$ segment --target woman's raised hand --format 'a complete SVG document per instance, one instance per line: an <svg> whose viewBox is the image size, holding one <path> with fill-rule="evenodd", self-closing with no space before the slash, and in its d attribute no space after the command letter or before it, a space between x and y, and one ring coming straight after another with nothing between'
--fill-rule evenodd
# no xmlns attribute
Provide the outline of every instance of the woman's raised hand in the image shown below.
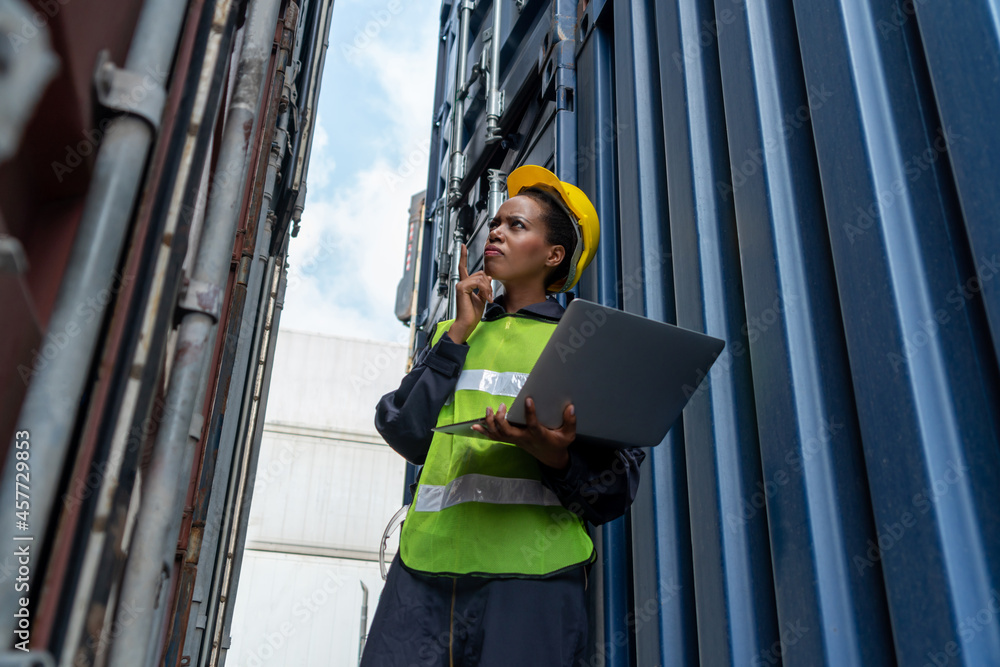
<svg viewBox="0 0 1000 667"><path fill-rule="evenodd" d="M469 275L467 268L467 262L468 252L465 244L461 244L461 254L459 262L459 281L456 285L456 318L449 331L449 336L455 343L464 343L480 321L487 301L493 302L492 285L491 278L482 270Z"/></svg>

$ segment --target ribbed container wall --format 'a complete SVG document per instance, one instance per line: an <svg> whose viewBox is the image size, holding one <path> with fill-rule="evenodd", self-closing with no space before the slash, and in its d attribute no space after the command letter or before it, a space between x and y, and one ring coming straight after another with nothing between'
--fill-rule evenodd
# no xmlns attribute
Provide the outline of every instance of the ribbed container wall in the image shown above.
<svg viewBox="0 0 1000 667"><path fill-rule="evenodd" d="M447 313L454 228L464 225L470 255L481 264L490 180L526 163L543 165L584 190L595 203L602 225L599 253L575 290L575 295L726 339L726 349L688 404L682 417L643 465L640 492L627 516L593 531L601 559L592 595L594 625L586 665L1000 665L1000 473L1000 231L995 212L1000 200L1000 14L990 1L788 0L611 0L530 2L477 2L469 12L466 69L458 73L462 2L443 2L415 350ZM489 43L495 6L501 12L498 87L505 97L498 141L487 141ZM456 92L468 79L458 144L452 145ZM464 155L464 171L449 203L449 177L457 175L452 150Z"/></svg>

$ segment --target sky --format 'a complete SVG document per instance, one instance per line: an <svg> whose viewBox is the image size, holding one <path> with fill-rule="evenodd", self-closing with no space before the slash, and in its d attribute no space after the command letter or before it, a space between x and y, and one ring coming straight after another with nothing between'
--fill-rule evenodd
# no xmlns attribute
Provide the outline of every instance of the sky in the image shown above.
<svg viewBox="0 0 1000 667"><path fill-rule="evenodd" d="M280 329L406 343L409 331L394 315L396 288L402 275L411 196L426 188L432 121L440 5L440 0L337 0L334 7L307 177L307 195L298 236L290 240L288 280Z"/></svg>

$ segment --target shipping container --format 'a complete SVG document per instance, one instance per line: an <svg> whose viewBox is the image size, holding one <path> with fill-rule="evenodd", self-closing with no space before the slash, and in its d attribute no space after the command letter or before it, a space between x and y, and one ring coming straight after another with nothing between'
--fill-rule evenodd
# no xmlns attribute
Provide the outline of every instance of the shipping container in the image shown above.
<svg viewBox="0 0 1000 667"><path fill-rule="evenodd" d="M245 548L226 663L231 667L356 665L384 583L379 562L384 528L399 508L406 463L383 440L372 424L373 406L383 394L398 387L407 359L408 345L282 330L277 344L269 401L245 541ZM387 567L398 549L397 530L388 537L382 558Z"/></svg>
<svg viewBox="0 0 1000 667"><path fill-rule="evenodd" d="M137 667L224 664L240 570L285 288L289 239L298 234L333 0L127 0L83 2L9 0L0 4L4 43L0 73L0 304L6 317L0 337L3 379L0 424L4 462L0 611L4 638L2 664Z"/></svg>
<svg viewBox="0 0 1000 667"><path fill-rule="evenodd" d="M723 338L727 347L674 426L643 464L640 492L626 516L592 531L600 557L591 597L593 625L587 665L1000 665L1000 385L1000 224L1000 14L994 1L800 0L498 0L490 2L441 2L439 57L414 314L396 313L416 329L411 354L423 347L437 322L452 317L459 243L469 244L470 273L480 268L487 224L506 195L505 176L521 164L538 164L585 190L600 214L601 238L596 258L564 305L575 296Z"/></svg>

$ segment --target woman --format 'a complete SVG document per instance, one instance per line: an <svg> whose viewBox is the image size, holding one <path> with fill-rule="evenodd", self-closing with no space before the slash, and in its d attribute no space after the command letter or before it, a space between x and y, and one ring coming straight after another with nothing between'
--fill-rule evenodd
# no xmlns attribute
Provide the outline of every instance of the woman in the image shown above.
<svg viewBox="0 0 1000 667"><path fill-rule="evenodd" d="M455 319L441 322L400 387L382 397L376 410L375 426L392 448L422 469L400 537L400 550L393 561L372 624L360 667L407 667L411 665L543 666L576 665L584 657L587 641L587 574L596 556L583 521L597 525L621 516L634 499L643 451L595 446L576 435L573 405L565 407L562 426L550 429L537 422L530 397L526 402L526 427L517 427L506 421L506 405L517 392L565 310L552 295L572 288L595 253L598 240L597 212L582 191L539 166L527 165L508 175L508 197L490 223L483 270L468 275L466 246L462 245ZM479 438L432 432L431 427L477 418L487 416ZM503 293L493 300L492 278L503 284Z"/></svg>

